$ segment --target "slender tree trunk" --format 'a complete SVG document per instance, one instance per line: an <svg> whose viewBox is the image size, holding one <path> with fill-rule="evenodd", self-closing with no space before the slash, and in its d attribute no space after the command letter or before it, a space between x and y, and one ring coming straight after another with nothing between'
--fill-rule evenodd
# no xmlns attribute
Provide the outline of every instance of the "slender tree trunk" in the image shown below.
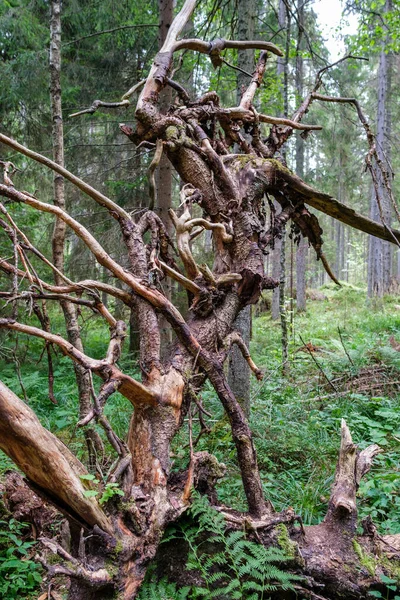
<svg viewBox="0 0 400 600"><path fill-rule="evenodd" d="M231 351L228 372L228 378L229 384L232 390L247 416L250 414L250 369L240 350L237 345L234 345ZM256 13L256 5L255 0L238 0L238 39L242 40L254 38L254 34ZM239 314L235 322L234 327L241 335L248 348L250 342L251 322L251 306L246 306ZM254 50L249 49L238 52L238 67L250 74L254 71ZM241 72L237 72L237 104L240 104L242 93L248 86L250 78Z"/></svg>
<svg viewBox="0 0 400 600"><path fill-rule="evenodd" d="M391 64L390 55L386 53L383 46L379 58L378 82L377 130L376 135L377 152L383 163L387 165L389 146L388 140L390 135L390 129L391 123L389 106L390 100L390 86L391 82L390 71ZM381 240L371 237L369 243L368 266L368 298L381 297L388 291L390 284L391 260L391 251L388 244ZM390 204L385 191L382 175L378 172L378 184L379 204L376 198L375 190L372 191L370 207L370 218L381 223L383 219L386 225L390 225ZM385 13L392 9L392 0L386 0Z"/></svg>
<svg viewBox="0 0 400 600"><path fill-rule="evenodd" d="M296 251L296 305L299 312L306 311L306 271L308 244L307 240L301 235L299 244ZM296 87L297 103L298 105L303 97L303 89L304 67L303 58L301 54L304 22L304 0L298 0L297 8L298 26L297 52L296 57ZM304 176L304 141L298 132L296 136L296 172L303 180Z"/></svg>
<svg viewBox="0 0 400 600"><path fill-rule="evenodd" d="M283 116L288 116L288 65L289 55L290 33L290 22L288 10L284 1L279 0L279 10L278 14L279 20L279 28L286 32L285 49L285 54L284 58L278 57L277 64L277 74L281 84L283 103ZM272 276L274 279L282 281L282 276L281 269L285 267L285 259L282 255L282 252L285 252L285 247L282 251L282 244L284 248L283 238L285 234L285 228L282 232L282 238L276 239L275 244L273 261ZM273 320L277 320L282 317L280 296L282 288L284 292L284 287L280 286L274 290L272 300L271 315ZM273 203L278 211L280 208L277 202Z"/></svg>
<svg viewBox="0 0 400 600"><path fill-rule="evenodd" d="M50 75L50 90L52 117L53 157L55 162L64 167L64 151L61 85L61 0L52 0L51 5L50 36L50 53L49 57ZM66 223L57 217L52 238L53 263L60 273L54 273L54 280L56 285L63 285L64 281L61 274L64 273L64 254ZM79 350L83 351L77 314L74 304L62 300L61 304L65 319L68 341ZM79 394L79 410L81 419L86 416L91 407L90 386L90 376L81 365L74 365ZM56 173L54 179L54 204L64 210L66 206L64 178ZM100 442L94 429L88 428L85 433L89 456L89 461L93 467L94 453Z"/></svg>
<svg viewBox="0 0 400 600"><path fill-rule="evenodd" d="M278 291L279 311L281 326L282 362L283 375L288 373L288 323L285 299L286 273L286 225L282 230L282 236L280 242L279 269L279 287L274 292ZM290 50L290 31L291 23L289 10L287 4L282 0L280 0L279 9L279 22L281 26L285 27L286 35L285 51L283 69L283 89L284 111L284 116L289 115L288 86L289 54ZM286 160L286 151L283 147L282 154ZM278 71L280 66L278 61Z"/></svg>

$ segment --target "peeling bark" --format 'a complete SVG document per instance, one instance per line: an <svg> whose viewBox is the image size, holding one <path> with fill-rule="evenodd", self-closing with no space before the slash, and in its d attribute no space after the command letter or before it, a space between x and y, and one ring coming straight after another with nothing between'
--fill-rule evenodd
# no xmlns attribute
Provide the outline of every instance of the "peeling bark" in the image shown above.
<svg viewBox="0 0 400 600"><path fill-rule="evenodd" d="M95 499L84 497L85 486L83 481L79 477L87 474L87 470L60 440L41 426L39 421L31 409L27 406L10 390L0 381L0 447L40 490L61 509L87 527L98 526L110 533L112 532L111 523L100 507Z"/></svg>

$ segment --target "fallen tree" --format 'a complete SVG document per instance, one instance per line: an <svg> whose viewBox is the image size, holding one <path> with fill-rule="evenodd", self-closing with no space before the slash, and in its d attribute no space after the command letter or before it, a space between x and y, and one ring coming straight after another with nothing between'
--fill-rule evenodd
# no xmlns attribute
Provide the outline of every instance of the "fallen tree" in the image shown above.
<svg viewBox="0 0 400 600"><path fill-rule="evenodd" d="M73 540L71 553L47 538L42 540L44 546L59 557L59 563L38 557L51 576L64 575L71 579L70 596L73 600L114 597L135 598L167 526L178 519L190 505L191 489L198 487L217 503L214 487L223 470L212 455L195 452L191 443L187 470L172 478L170 471L170 444L192 406L201 416L204 412L199 394L207 378L211 383L229 419L249 512L242 515L220 506L229 528L247 526L258 543L272 544L274 527L285 524L300 557L295 571L305 576L302 593L309 598L362 598L380 581L379 574L393 575L398 567L400 540L397 536L379 537L371 523L366 523L364 534L357 537L356 493L361 477L367 473L379 449L375 444L359 452L344 421L335 480L325 520L314 527L294 527L297 517L291 509L277 514L264 495L249 423L227 382L223 367L233 343L238 346L257 379L262 377L240 335L232 329L236 317L244 307L257 302L263 289L272 289L279 284L264 274L264 256L290 219L312 246L332 279L336 281L322 251L322 230L310 206L368 234L399 244L400 232L373 221L305 183L284 165L278 153L295 129L308 133L321 127L301 123L313 101L352 103L366 132L369 148L365 163L374 178L379 171L390 195L389 178L376 152L375 139L355 98L331 98L318 93L325 69L317 74L315 86L290 120L257 113L252 101L262 81L269 53L280 56L281 50L269 42L178 39L194 8L195 0L187 0L175 19L140 93L135 112L136 128L121 125L121 130L134 144L157 149L149 173L150 180L164 152L182 180L180 210L170 212L176 239L171 241L162 222L153 210L154 198L149 199L149 209L136 219L114 202L53 161L0 134L0 142L55 171L90 197L117 221L126 251L128 270L107 253L91 233L61 206L46 203L14 186L13 165L5 160L0 223L13 245L15 261L0 259L0 269L10 276L11 290L0 294L14 309L12 315L0 318L0 328L36 337L58 348L89 375L88 384L93 403L77 424L83 428L94 422L101 426L118 458L106 483L118 483L125 496L101 507L95 496L84 492L95 491L84 467L57 438L42 427L30 409L1 383L0 388L0 446L25 473L32 488L62 511L70 523ZM183 49L208 54L214 66L219 66L224 48L257 48L261 51L256 69L238 107L223 108L215 91L193 100L182 86L170 78L175 54ZM11 215L14 202L52 215L72 229L99 263L120 283L116 286L93 280L72 282L33 245ZM105 358L95 360L70 341L53 333L43 317L40 328L18 321L16 307L19 302L34 304L43 300L67 302L95 311L108 322L111 337ZM140 337L140 382L118 367L127 325L116 318L100 300L99 291L116 298L136 311ZM117 390L134 406L127 439L119 439L104 414L104 407ZM206 230L213 232L214 268L196 263L191 243ZM188 306L186 318L164 294L159 282L169 276L187 292ZM159 315L170 323L176 338L167 358L161 359ZM28 258L31 251L58 275L56 285L43 280ZM172 86L178 98L165 116L159 111L159 94L165 86ZM136 85L117 103L94 102L88 113L104 107L129 106ZM261 123L273 125L267 138L262 138ZM363 556L375 562L373 572L364 568ZM91 376L101 378L100 393L95 392ZM273 209L272 197L282 207L278 215Z"/></svg>

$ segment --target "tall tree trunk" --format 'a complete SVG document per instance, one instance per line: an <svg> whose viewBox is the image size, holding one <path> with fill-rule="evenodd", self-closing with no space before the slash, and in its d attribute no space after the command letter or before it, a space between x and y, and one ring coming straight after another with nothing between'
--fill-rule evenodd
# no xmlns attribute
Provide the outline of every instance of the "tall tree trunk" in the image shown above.
<svg viewBox="0 0 400 600"><path fill-rule="evenodd" d="M277 74L281 86L283 102L283 116L288 116L288 64L289 54L290 32L290 25L289 14L284 0L280 0L278 12L279 24L280 30L286 32L285 47L285 57L278 57L277 64ZM277 238L275 242L273 260L272 277L277 280L282 280L281 268L285 268L285 261L281 254L285 251L285 247L282 252L282 242L285 232L285 228L282 232L282 238ZM280 286L273 291L271 314L273 320L277 320L282 317L280 297L282 286ZM279 204L275 202L275 209L280 210Z"/></svg>
<svg viewBox="0 0 400 600"><path fill-rule="evenodd" d="M273 277L279 280L279 287L273 291L272 310L272 319L276 318L276 312L278 309L281 325L282 359L283 373L286 374L288 370L288 334L287 315L285 303L286 263L286 227L283 226L280 239L276 245L276 255L274 260ZM289 10L284 0L280 0L279 7L279 26L286 32L285 49L284 59L278 58L278 63L277 68L278 76L283 76L283 116L287 116L289 112L288 95L288 74L289 62L290 40L290 31L291 23ZM282 152L283 158L286 159L286 152L284 146Z"/></svg>
<svg viewBox="0 0 400 600"><path fill-rule="evenodd" d="M376 137L377 151L381 161L386 165L388 164L388 154L390 150L389 140L391 124L389 104L390 98L391 76L390 78L391 64L390 55L386 53L383 44L379 58L378 83L377 128ZM381 297L389 290L391 267L391 250L386 242L370 237L368 263L368 298ZM380 200L378 205L375 190L372 191L370 207L370 217L375 221L384 221L386 225L390 225L391 212L390 203L385 189L382 175L379 171L377 175L378 181L378 192ZM392 0L387 0L385 6L385 12L389 12L392 8Z"/></svg>
<svg viewBox="0 0 400 600"><path fill-rule="evenodd" d="M343 237L343 228L342 223L336 222L336 238L335 242L336 250L336 254L335 269L337 277L340 279L342 275L341 260L342 253L341 249Z"/></svg>
<svg viewBox="0 0 400 600"><path fill-rule="evenodd" d="M61 85L61 0L52 0L51 5L49 65L50 71L50 89L52 120L53 155L55 162L64 168L64 148ZM62 275L64 271L64 254L66 223L59 218L56 218L52 239L53 262L60 273L54 272L54 281L57 286L65 284ZM89 374L81 365L75 364L74 366L79 395L79 405L80 419L85 418L91 407L91 400L90 393L91 387ZM61 304L65 320L68 339L79 351L83 351L77 314L75 305L67 301L62 301ZM64 178L56 173L54 177L54 204L65 211L66 206ZM85 434L89 456L89 464L93 467L94 454L100 443L98 436L92 428L87 428Z"/></svg>
<svg viewBox="0 0 400 600"><path fill-rule="evenodd" d="M307 240L300 234L300 241L296 251L296 304L298 312L302 312L306 310L306 271L308 244ZM302 45L304 22L304 0L298 0L297 8L298 26L297 51L296 54L296 87L297 103L299 104L303 96L303 89L304 67L303 58L301 53L303 44ZM304 140L297 131L296 140L296 172L303 180L304 176Z"/></svg>
<svg viewBox="0 0 400 600"><path fill-rule="evenodd" d="M250 369L238 346L234 345L231 351L228 372L228 381L232 390L247 416L250 414ZM238 40L254 39L256 11L256 5L255 0L238 0ZM239 314L235 322L234 327L241 335L248 348L250 342L251 322L251 306L246 306ZM238 52L238 67L250 74L254 71L254 49L243 50ZM248 76L241 72L237 72L237 104L239 105L243 91L246 90L250 80Z"/></svg>

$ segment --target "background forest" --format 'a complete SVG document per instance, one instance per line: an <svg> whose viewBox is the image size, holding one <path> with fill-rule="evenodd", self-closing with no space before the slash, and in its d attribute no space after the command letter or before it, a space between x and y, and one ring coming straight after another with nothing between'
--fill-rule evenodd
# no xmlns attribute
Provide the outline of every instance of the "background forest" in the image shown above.
<svg viewBox="0 0 400 600"><path fill-rule="evenodd" d="M371 515L380 535L400 534L400 287L400 253L396 245L378 240L321 214L325 257L340 285L333 282L312 248L290 224L265 259L266 274L281 281L278 289L264 293L258 305L246 309L239 327L249 343L253 360L265 375L263 381L250 380L250 370L239 352L233 351L228 366L230 383L249 415L265 494L277 511L292 506L305 525L317 524L326 512L340 441L340 421L344 418L361 449L374 442L384 449L358 491L360 517ZM113 103L146 76L165 35L162 24L181 7L168 0L138 2L131 0L65 0L62 5L61 80L65 167L138 218L149 205L154 149L134 146L120 130L118 124L133 125L133 107L98 107L93 102ZM284 57L271 56L257 101L258 112L290 117L313 84L317 73L332 62L315 9L316 2L297 0L209 0L200 3L184 32L185 37L270 40L283 50ZM400 139L399 71L400 11L398 0L350 0L342 5L344 21L349 13L358 15L358 30L344 38L344 59L324 73L323 94L358 99L377 138L378 150L390 168L394 198L399 199ZM48 0L0 0L0 132L45 156L52 157L51 69L49 64L50 8ZM400 209L385 196L382 207L377 206L365 160L368 149L364 131L352 105L313 103L306 122L324 126L321 131L296 132L281 151L287 166L309 183L376 221L394 225ZM44 426L57 435L84 464L89 458L83 430L75 426L79 410L73 365L58 351L45 351L42 340L0 329L0 379L33 409ZM50 527L41 512L19 500L14 464L1 452L0 461L0 565L0 597L7 599L47 598L46 572L34 561L41 529ZM207 383L200 397L205 413L189 414L173 442L173 469L177 471L187 464L190 443L195 440L197 451L208 450L227 466L227 474L217 485L219 500L237 510L247 509L229 423L211 385ZM254 51L238 52L227 49L221 66L215 70L206 55L184 52L178 79L193 98L215 89L224 106L235 106L254 68ZM117 223L74 186L66 186L66 204L70 214L90 230L111 257L126 266ZM211 588L215 569L201 557L199 537L210 510L197 497L191 515L167 531L166 545L185 538L192 550L187 569L198 569ZM0 143L0 161L12 161L17 170L11 177L22 189L48 203L53 201L53 173ZM68 231L65 244L65 274L74 281L91 279L113 284L111 274L97 263L79 238ZM50 259L52 255L53 216L29 210L24 204L17 204L13 212L34 246ZM170 230L167 208L179 208L181 180L163 158L155 174L155 210ZM107 348L107 327L98 315L82 306L78 314L83 344L88 355L101 359ZM102 301L115 316L129 323L129 337L119 363L139 372L137 317L121 301L103 294ZM207 593L186 589L179 578L156 589L153 566L141 592L143 598L207 597ZM5 230L0 228L0 316L9 317L14 309L8 294L10 278L1 268L1 260L14 261L12 245ZM129 425L131 407L118 392L104 410L117 435L123 436ZM105 449L90 466L93 478L104 482L114 463L102 428L95 426ZM195 261L212 266L212 238L206 234L192 245ZM54 334L66 332L62 313L56 303L46 302ZM175 305L184 313L187 299L177 284L164 284ZM396 597L398 582L382 575L387 591L375 589L375 597ZM38 325L36 309L28 304L17 309L28 324ZM164 320L161 325L164 353L172 339L171 326ZM219 598L250 598L243 588L221 592ZM65 579L53 584L53 599L65 598ZM105 503L121 490L106 486L102 496ZM268 586L253 598L269 598ZM50 526L56 533L61 520L58 516ZM11 501L5 497L14 484ZM166 93L165 106L173 100ZM218 534L218 520L212 525Z"/></svg>

